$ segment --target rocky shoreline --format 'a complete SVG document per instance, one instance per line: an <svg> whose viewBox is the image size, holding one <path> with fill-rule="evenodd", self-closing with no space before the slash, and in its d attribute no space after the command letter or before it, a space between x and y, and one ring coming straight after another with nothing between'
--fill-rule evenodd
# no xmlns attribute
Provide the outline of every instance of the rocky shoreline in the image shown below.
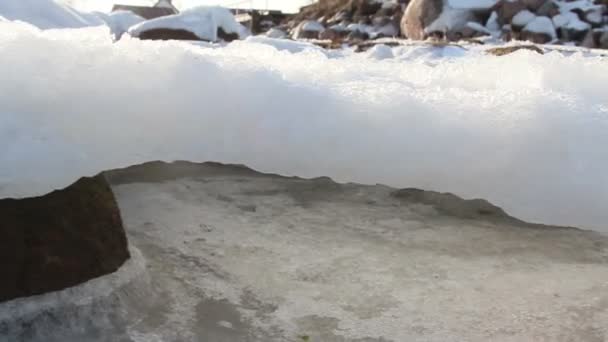
<svg viewBox="0 0 608 342"><path fill-rule="evenodd" d="M581 0L573 1L551 0L479 0L475 1L453 0L413 0L409 2L400 0L320 0L315 4L305 7L297 14L290 18L283 24L268 31L266 35L276 38L289 37L295 39L318 40L329 42L326 46L337 46L342 44L355 45L365 41L388 37L397 37L419 40L431 39L437 41L473 41L477 43L519 40L542 44L549 44L608 49L608 13L606 0Z"/></svg>

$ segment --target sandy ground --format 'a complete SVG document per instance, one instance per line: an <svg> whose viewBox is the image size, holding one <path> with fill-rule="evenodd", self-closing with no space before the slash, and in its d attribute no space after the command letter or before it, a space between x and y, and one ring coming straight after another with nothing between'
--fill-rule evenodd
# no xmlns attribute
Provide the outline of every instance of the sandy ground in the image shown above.
<svg viewBox="0 0 608 342"><path fill-rule="evenodd" d="M199 165L185 163L173 165L155 164L109 173L132 247L143 256L123 277L124 281L111 303L98 312L122 311L122 317L109 317L114 341L210 341L536 341L608 341L608 237L590 231L525 224L484 201L465 201L453 196L411 190L399 193L389 187L336 183L326 178L307 180L260 174L249 169L211 164ZM80 334L79 340L103 341L108 335L100 322L95 335ZM24 340L36 340L33 336L21 335ZM85 321L90 313L80 315Z"/></svg>

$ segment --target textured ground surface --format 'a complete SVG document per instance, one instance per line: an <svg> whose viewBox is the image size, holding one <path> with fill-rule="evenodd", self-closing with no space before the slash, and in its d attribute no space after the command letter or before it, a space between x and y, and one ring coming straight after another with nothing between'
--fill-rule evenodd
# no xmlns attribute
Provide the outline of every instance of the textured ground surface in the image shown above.
<svg viewBox="0 0 608 342"><path fill-rule="evenodd" d="M607 341L608 331L608 238L593 232L529 225L509 217L484 201L465 202L457 198L433 193L408 191L394 195L395 189L383 186L342 185L325 178L310 180L263 175L239 167L151 164L110 175L132 248L139 250L145 262L132 284L121 287L111 305L102 306L94 313L125 310L127 319L109 317L116 341L232 341ZM97 333L74 340L103 341L103 328L95 327ZM91 319L86 312L79 319Z"/></svg>
<svg viewBox="0 0 608 342"><path fill-rule="evenodd" d="M312 341L374 340L408 341L606 341L608 334L608 241L595 234L574 230L525 225L504 217L470 220L441 214L445 208L459 207L460 200L452 198L433 206L403 201L390 195L395 190L381 186L339 185L327 179L304 180L262 176L243 170L210 167L194 177L163 182L121 184L115 188L132 241L146 256L154 279L162 284L169 304L160 334L162 340L214 341L225 335L225 341L297 339L308 335Z"/></svg>

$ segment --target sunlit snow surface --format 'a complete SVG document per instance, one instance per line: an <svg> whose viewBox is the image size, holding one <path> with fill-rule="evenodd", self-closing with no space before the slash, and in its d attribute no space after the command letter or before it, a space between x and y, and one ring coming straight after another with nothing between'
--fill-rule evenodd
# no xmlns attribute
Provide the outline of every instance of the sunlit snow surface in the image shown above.
<svg viewBox="0 0 608 342"><path fill-rule="evenodd" d="M482 197L502 207L519 218L546 223L587 227L606 231L608 191L608 61L595 53L549 53L543 56L525 51L502 57L487 56L480 47L435 47L411 45L356 54L349 50L326 51L308 44L259 38L235 42L226 46L172 42L139 41L127 38L113 44L107 28L39 31L26 24L0 23L0 198L38 195L70 183L80 176L149 160L210 160L245 164L258 170L303 176L329 176L341 181L352 181L453 192L464 197Z"/></svg>

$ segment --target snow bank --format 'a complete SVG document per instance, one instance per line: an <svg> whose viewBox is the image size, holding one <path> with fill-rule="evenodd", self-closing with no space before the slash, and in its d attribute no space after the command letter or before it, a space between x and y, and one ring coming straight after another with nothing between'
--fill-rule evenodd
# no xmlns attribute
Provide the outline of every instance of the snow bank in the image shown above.
<svg viewBox="0 0 608 342"><path fill-rule="evenodd" d="M542 55L524 51L498 58L456 47L437 48L403 46L392 50L395 57L382 60L347 50L331 52L315 49L300 49L296 54L254 41L238 41L221 48L201 47L182 42L156 42L125 39L113 44L104 30L68 30L70 34L54 31L34 31L15 24L0 23L11 27L0 32L0 197L38 195L104 169L157 159L170 160L179 159L241 163L260 170L308 177L326 175L338 180L406 186L453 192L464 197L484 197L523 219L606 229L608 194L608 109L605 92L608 63L600 57L585 57L578 53L567 56L556 53Z"/></svg>
<svg viewBox="0 0 608 342"><path fill-rule="evenodd" d="M200 38L209 41L218 41L217 31L220 27L227 33L237 33L240 37L243 32L243 28L235 19L231 12L225 8L216 6L200 6L183 11L179 14L157 18L143 22L130 28L128 32L133 36L137 36L143 32L148 30L165 28L170 29L180 29L190 31Z"/></svg>
<svg viewBox="0 0 608 342"><path fill-rule="evenodd" d="M90 26L103 25L103 21L94 14L80 12L55 0L2 0L0 3L0 15L9 20L14 21L24 21L41 29L64 28L74 28Z"/></svg>

